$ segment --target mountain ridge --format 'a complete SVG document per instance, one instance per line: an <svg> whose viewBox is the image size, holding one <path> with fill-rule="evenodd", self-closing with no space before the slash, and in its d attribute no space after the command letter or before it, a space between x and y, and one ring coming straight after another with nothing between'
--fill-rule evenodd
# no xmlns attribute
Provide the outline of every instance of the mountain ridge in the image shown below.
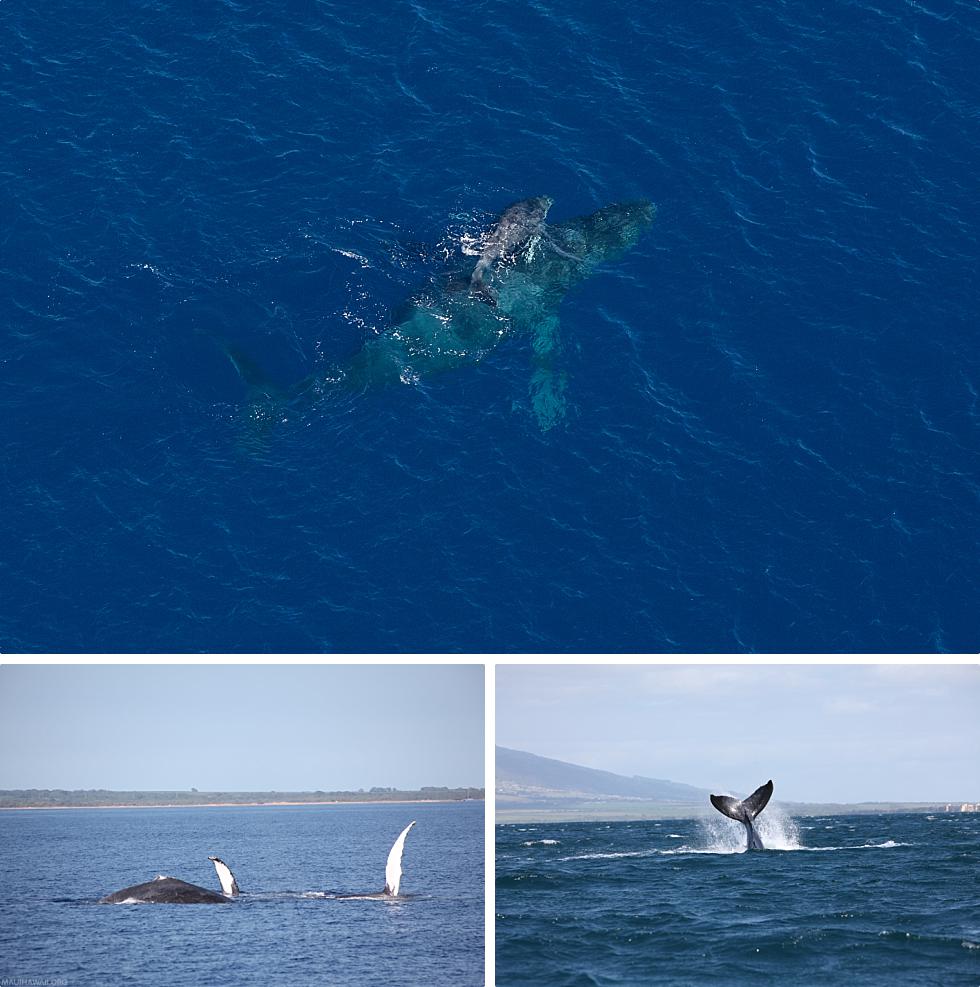
<svg viewBox="0 0 980 987"><path fill-rule="evenodd" d="M654 801L666 805L691 805L704 803L710 794L708 790L674 781L637 776L630 777L599 769L595 769L514 749L497 746L495 789L498 797L511 805L524 804L531 805L570 800L587 801L597 798L620 800Z"/></svg>

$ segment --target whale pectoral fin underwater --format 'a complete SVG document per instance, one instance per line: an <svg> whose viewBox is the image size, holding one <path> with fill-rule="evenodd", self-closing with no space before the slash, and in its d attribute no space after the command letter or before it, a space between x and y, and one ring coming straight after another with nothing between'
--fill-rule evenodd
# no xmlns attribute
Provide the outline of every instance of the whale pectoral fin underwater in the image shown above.
<svg viewBox="0 0 980 987"><path fill-rule="evenodd" d="M532 373L529 385L529 394L532 412L542 432L552 429L564 420L567 408L566 396L567 374L557 366L561 351L560 324L557 311L541 315L534 325L532 343Z"/></svg>
<svg viewBox="0 0 980 987"><path fill-rule="evenodd" d="M769 780L744 800L739 800L733 797L724 795L710 795L711 804L724 815L743 824L746 828L747 850L762 850L764 846L753 825L753 821L763 810L770 800L773 790L773 781Z"/></svg>
<svg viewBox="0 0 980 987"><path fill-rule="evenodd" d="M529 390L532 413L542 431L546 432L562 422L567 414L566 388L568 377L558 366L562 351L559 310L567 292L604 262L615 259L630 249L652 224L657 211L651 202L644 200L605 207L592 214L553 225L541 225L538 235L531 239L517 261L514 272L501 271L498 304L517 324L531 329L533 350L533 367Z"/></svg>

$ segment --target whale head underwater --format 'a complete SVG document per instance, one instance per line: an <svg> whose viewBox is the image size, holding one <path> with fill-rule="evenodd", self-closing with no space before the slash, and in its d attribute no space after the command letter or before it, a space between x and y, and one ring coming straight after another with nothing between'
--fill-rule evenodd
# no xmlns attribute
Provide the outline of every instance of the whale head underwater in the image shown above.
<svg viewBox="0 0 980 987"><path fill-rule="evenodd" d="M347 363L313 374L286 395L276 390L246 356L224 343L222 347L257 399L252 418L262 418L260 407L330 394L337 388L358 392L393 384L416 384L436 373L480 362L509 337L530 337L532 369L529 392L532 413L544 432L565 418L567 376L561 366L562 345L559 310L567 293L602 265L615 260L634 247L653 223L657 210L651 202L642 200L610 204L592 213L553 224L545 222L554 201L549 196L535 196L509 205L473 247L461 244L462 253L478 257L472 270L459 269L416 293L396 309L390 326L367 340Z"/></svg>
<svg viewBox="0 0 980 987"><path fill-rule="evenodd" d="M240 894L237 882L228 866L218 857L209 857L215 867L222 889L221 893L168 876L161 875L153 880L119 890L102 898L99 903L122 904L205 904L228 903Z"/></svg>
<svg viewBox="0 0 980 987"><path fill-rule="evenodd" d="M752 822L763 810L770 800L773 790L773 782L770 780L742 801L726 795L710 795L711 804L724 815L743 824L746 830L746 850L761 850L765 848Z"/></svg>

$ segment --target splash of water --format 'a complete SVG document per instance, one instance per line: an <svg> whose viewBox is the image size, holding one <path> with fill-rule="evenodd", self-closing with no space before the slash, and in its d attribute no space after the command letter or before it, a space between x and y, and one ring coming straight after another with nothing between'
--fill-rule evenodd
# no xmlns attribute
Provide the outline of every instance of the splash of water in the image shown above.
<svg viewBox="0 0 980 987"><path fill-rule="evenodd" d="M770 804L761 815L757 817L753 824L761 839L765 848L769 850L798 850L804 848L800 841L800 830L798 824L777 805ZM704 846L709 852L724 853L744 852L746 841L744 825L719 814L711 817L706 816L699 820Z"/></svg>

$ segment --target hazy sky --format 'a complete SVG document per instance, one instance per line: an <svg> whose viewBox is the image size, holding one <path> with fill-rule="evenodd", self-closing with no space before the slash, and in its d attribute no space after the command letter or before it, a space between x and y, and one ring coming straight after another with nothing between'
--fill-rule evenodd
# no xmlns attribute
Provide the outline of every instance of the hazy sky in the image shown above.
<svg viewBox="0 0 980 987"><path fill-rule="evenodd" d="M792 801L934 801L980 799L980 666L927 665L794 665L498 666L496 672L496 741L499 745L622 774L660 778L721 791L749 791L773 777L776 797Z"/></svg>
<svg viewBox="0 0 980 987"><path fill-rule="evenodd" d="M484 772L484 671L481 665L356 665L65 665L21 665L0 667L0 788L101 788L123 790L342 790L388 786L413 790L424 785L482 787Z"/></svg>

